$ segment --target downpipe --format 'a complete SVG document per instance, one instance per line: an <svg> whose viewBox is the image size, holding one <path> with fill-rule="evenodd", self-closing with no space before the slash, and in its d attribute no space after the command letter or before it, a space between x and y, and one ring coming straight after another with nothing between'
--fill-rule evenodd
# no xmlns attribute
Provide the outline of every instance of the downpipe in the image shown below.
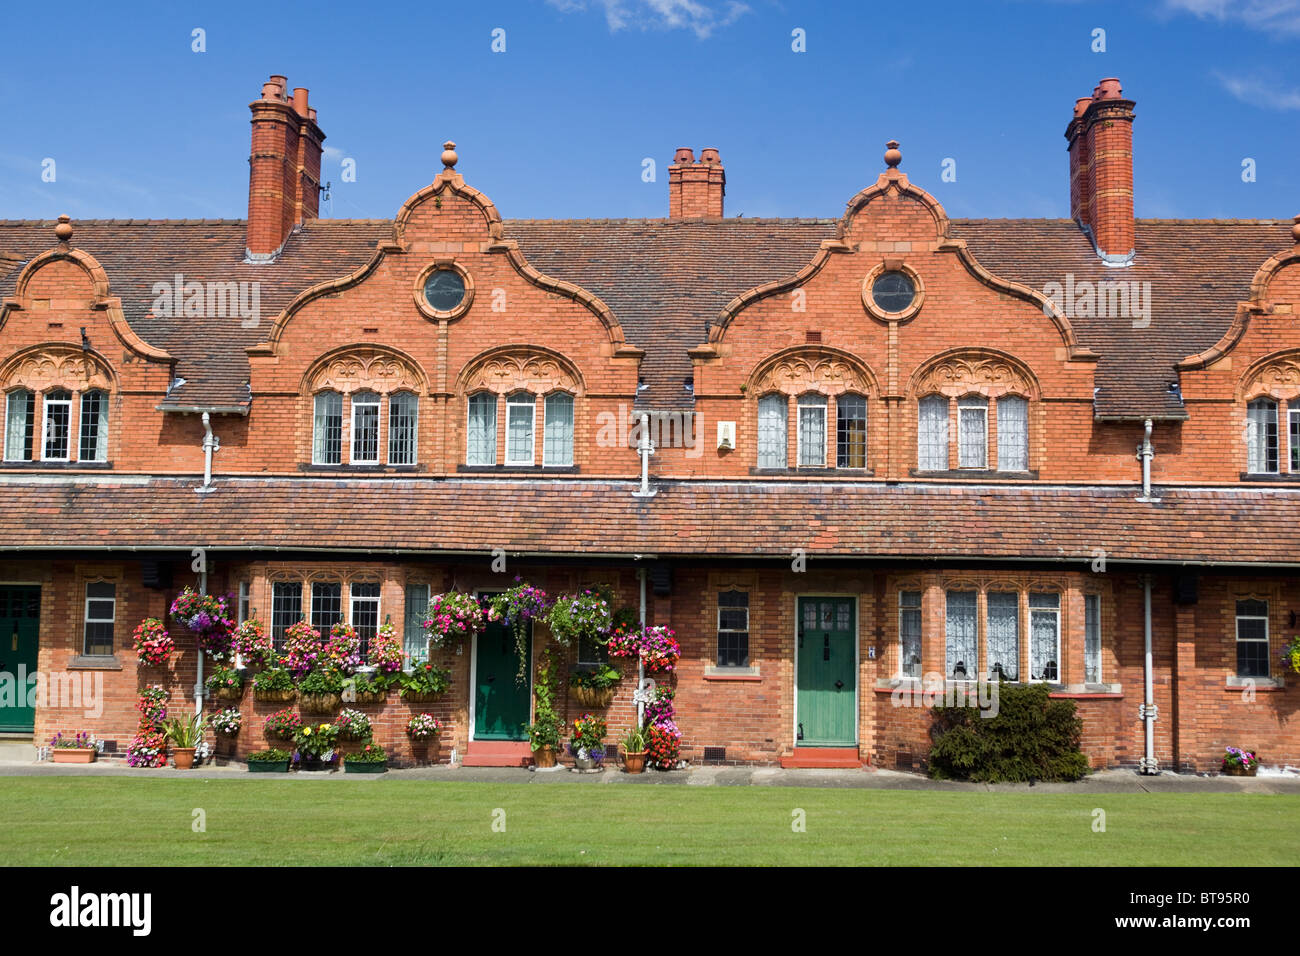
<svg viewBox="0 0 1300 956"><path fill-rule="evenodd" d="M1144 421L1144 434L1143 441L1138 451L1138 456L1142 463L1142 495L1140 500L1145 501L1151 500L1151 461L1154 456L1154 451L1151 439L1153 431L1153 422L1150 418Z"/></svg>
<svg viewBox="0 0 1300 956"><path fill-rule="evenodd" d="M633 496L646 498L654 496L656 492L649 487L648 476L648 467L649 457L655 453L655 445L650 436L649 421L648 414L643 413L640 418L640 434L637 445L637 449L641 459L641 483L639 491L633 492ZM644 578L641 585L644 592ZM643 598L643 613L644 611L644 596Z"/></svg>
<svg viewBox="0 0 1300 956"><path fill-rule="evenodd" d="M212 457L214 452L220 448L219 440L212 431L209 412L204 411L201 416L205 434L202 444L204 455L204 474L203 485L196 491L203 493L214 490L212 483Z"/></svg>
<svg viewBox="0 0 1300 956"><path fill-rule="evenodd" d="M1157 762L1154 753L1154 724L1157 717L1157 708L1154 701L1153 686L1152 617L1152 575L1146 574L1143 581L1144 591L1144 699L1140 709L1140 716L1144 724L1144 754L1139 763L1140 772L1145 775L1159 774Z"/></svg>

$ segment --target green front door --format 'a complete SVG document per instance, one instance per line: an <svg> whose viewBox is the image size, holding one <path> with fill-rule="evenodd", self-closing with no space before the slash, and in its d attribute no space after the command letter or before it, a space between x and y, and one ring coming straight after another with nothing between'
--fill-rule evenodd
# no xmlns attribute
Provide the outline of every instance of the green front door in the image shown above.
<svg viewBox="0 0 1300 956"><path fill-rule="evenodd" d="M34 728L34 711L32 695L37 667L40 592L39 587L0 586L0 732L32 732Z"/></svg>
<svg viewBox="0 0 1300 956"><path fill-rule="evenodd" d="M519 659L513 630L498 622L490 623L475 640L475 702L474 739L520 741L528 739L526 727L530 719L531 675L531 635L529 639L524 682L517 683Z"/></svg>
<svg viewBox="0 0 1300 956"><path fill-rule="evenodd" d="M828 597L805 597L798 600L797 666L797 710L796 747L847 747L856 745L856 627L854 601L850 598Z"/></svg>

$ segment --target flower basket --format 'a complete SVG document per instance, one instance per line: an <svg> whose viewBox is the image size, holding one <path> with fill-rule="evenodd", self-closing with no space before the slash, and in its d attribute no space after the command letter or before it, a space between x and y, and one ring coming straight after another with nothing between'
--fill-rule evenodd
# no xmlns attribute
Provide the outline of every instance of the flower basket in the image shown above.
<svg viewBox="0 0 1300 956"><path fill-rule="evenodd" d="M265 730L264 735L268 741L292 741L293 737L293 732L275 730Z"/></svg>
<svg viewBox="0 0 1300 956"><path fill-rule="evenodd" d="M1257 776L1257 767L1248 768L1230 765L1224 767L1222 771L1223 775L1239 777L1253 777Z"/></svg>
<svg viewBox="0 0 1300 956"><path fill-rule="evenodd" d="M420 704L433 702L442 697L442 692L419 691L408 688L403 690L401 695L403 700L407 702Z"/></svg>
<svg viewBox="0 0 1300 956"><path fill-rule="evenodd" d="M263 689L254 687L254 698L258 701L267 702L284 703L293 701L297 695L296 689L272 690Z"/></svg>
<svg viewBox="0 0 1300 956"><path fill-rule="evenodd" d="M97 756L97 750L93 748L57 748L52 750L52 759L53 763L87 764L95 761Z"/></svg>
<svg viewBox="0 0 1300 956"><path fill-rule="evenodd" d="M362 705L377 705L386 702L387 696L386 692L375 691L373 692L359 692L355 694L355 703Z"/></svg>
<svg viewBox="0 0 1300 956"><path fill-rule="evenodd" d="M215 698L223 700L238 700L242 699L243 691L242 687L237 688L223 686L215 689L213 695Z"/></svg>
<svg viewBox="0 0 1300 956"><path fill-rule="evenodd" d="M571 686L570 688L571 696L581 707L603 709L610 707L616 692L616 687L599 688Z"/></svg>
<svg viewBox="0 0 1300 956"><path fill-rule="evenodd" d="M299 709L306 712L319 713L334 711L341 705L342 695L338 693L301 693L299 700Z"/></svg>

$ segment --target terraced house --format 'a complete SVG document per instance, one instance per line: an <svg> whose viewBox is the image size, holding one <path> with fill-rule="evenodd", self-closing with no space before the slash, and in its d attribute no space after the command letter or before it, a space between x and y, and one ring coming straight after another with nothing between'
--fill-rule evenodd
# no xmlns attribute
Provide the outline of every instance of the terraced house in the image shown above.
<svg viewBox="0 0 1300 956"><path fill-rule="evenodd" d="M55 731L91 730L120 752L136 729L136 691L160 676L137 664L130 633L143 617L160 616L206 557L207 584L281 633L294 620L351 621L365 637L388 619L422 652L421 615L432 594L501 591L519 576L552 592L603 584L679 634L683 660L672 679L686 758L811 766L924 766L931 715L919 687L962 687L982 677L1044 682L1078 704L1093 765L1216 770L1225 745L1257 749L1265 766L1300 763L1297 680L1282 659L1297 626L1300 527L1300 221L1141 221L1133 217L1133 101L1109 78L1065 116L1028 123L1029 136L1067 134L1070 220L952 220L932 194L908 180L898 143L838 220L726 218L724 167L717 149L678 149L669 170L667 219L509 220L464 175L455 146L391 221L318 219L323 134L306 93L273 76L253 103L247 221L0 221L0 382L5 398L0 510L0 659L7 674L0 729L41 742ZM525 762L531 687L514 683L514 646L494 630L435 656L452 671L442 751L475 762ZM401 758L410 709L394 696L373 708L380 742ZM179 663L164 675L181 710L194 698L198 651L181 628ZM246 696L241 751L259 747L263 705ZM624 679L609 712L612 731L630 720L635 679ZM20 694L34 672L62 693ZM93 710L65 691L103 687Z"/></svg>

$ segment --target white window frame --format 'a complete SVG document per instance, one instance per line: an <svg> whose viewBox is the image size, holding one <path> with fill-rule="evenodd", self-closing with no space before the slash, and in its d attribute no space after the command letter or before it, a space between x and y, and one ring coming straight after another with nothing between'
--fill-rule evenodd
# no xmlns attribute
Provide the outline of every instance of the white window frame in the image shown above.
<svg viewBox="0 0 1300 956"><path fill-rule="evenodd" d="M808 393L799 396L796 402L797 416L796 426L797 448L797 467L806 468L827 468L827 456L829 443L827 439L828 425L828 404L826 396L816 393ZM819 412L821 416L822 448L821 461L805 461L804 450L804 420L805 412Z"/></svg>
<svg viewBox="0 0 1300 956"><path fill-rule="evenodd" d="M917 403L917 469L926 472L937 471L941 472L951 470L950 435L951 401L947 396L931 394L918 397ZM930 456L922 454L926 449L925 442L928 437L923 431L923 407L927 406L942 407L944 414L937 419L942 431L940 435L935 437L941 439L936 450L940 453L941 467L933 467L929 461Z"/></svg>
<svg viewBox="0 0 1300 956"><path fill-rule="evenodd" d="M117 596L116 591L117 583L112 581L100 581L86 581L85 588L85 599L83 611L82 656L91 657L110 656L116 651L115 631ZM110 624L110 645L115 649L108 655L91 654L87 645L86 627L91 624ZM109 602L112 606L112 615L107 618L91 618L90 613L90 606L92 602ZM92 597L90 593L90 588L95 585L110 585L113 589L113 597L98 596Z"/></svg>
<svg viewBox="0 0 1300 956"><path fill-rule="evenodd" d="M411 589L422 589L424 594L422 616L427 610L432 600L432 587L429 583L413 582L408 582L403 589L404 607L402 639L403 643L403 652L410 658L429 659L429 640L427 634L422 637L420 644L412 644L408 639L406 630L407 620L411 614Z"/></svg>
<svg viewBox="0 0 1300 956"><path fill-rule="evenodd" d="M1027 654L1029 666L1025 680L1029 683L1041 683L1064 684L1064 662L1062 657L1061 608L1061 595L1057 592L1039 591L1029 593L1027 597L1028 605L1028 615ZM1041 614L1051 614L1055 621L1055 649L1056 679L1034 677L1034 617ZM1034 596L1050 596L1057 597L1057 607L1035 607L1032 602Z"/></svg>
<svg viewBox="0 0 1300 956"><path fill-rule="evenodd" d="M1269 620L1270 606L1268 599L1248 596L1236 596L1234 600L1234 635L1232 673L1241 680L1257 680L1271 678L1273 667L1271 657L1271 640ZM1254 675L1247 677L1240 675L1238 661L1238 650L1241 643L1265 643L1265 659L1267 671L1264 675ZM1240 627L1242 621L1259 621L1262 620L1264 625L1264 638L1242 638ZM1264 615L1241 614L1237 612L1236 604L1244 601L1256 601L1265 604Z"/></svg>
<svg viewBox="0 0 1300 956"><path fill-rule="evenodd" d="M30 427L33 433L33 446L36 442L35 423L32 419L36 417L36 391L19 386L6 392L5 417L5 433L4 460L17 462L33 460L22 455L26 444L26 431ZM23 403L22 434L17 437L17 444L19 451L19 457L12 457L9 453L10 448L15 442L10 430L12 423L12 407L15 399L20 396ZM31 409L29 418L27 406L30 398ZM33 454L35 458L35 447L33 447Z"/></svg>
<svg viewBox="0 0 1300 956"><path fill-rule="evenodd" d="M957 425L958 469L987 470L989 466L989 450L988 446L989 420L988 400L982 396L964 396L958 399L957 408ZM966 464L963 460L966 430L962 413L967 408L981 411L983 424L981 441L983 450L982 461L978 464Z"/></svg>
<svg viewBox="0 0 1300 956"><path fill-rule="evenodd" d="M527 392L519 392L506 396L505 466L532 466L536 464L536 415L537 395ZM525 458L511 458L511 414L513 409L528 409L529 433L529 456ZM522 400L527 395L527 401Z"/></svg>
<svg viewBox="0 0 1300 956"><path fill-rule="evenodd" d="M48 392L42 394L41 460L55 462L68 462L74 460L70 456L70 448L73 436L76 432L73 423L72 405L78 394L65 389L56 389L52 391L62 391L70 395L68 399L53 399ZM67 407L67 433L65 437L64 452L63 456L50 456L46 454L49 445L50 411L52 405L62 405Z"/></svg>
<svg viewBox="0 0 1300 956"><path fill-rule="evenodd" d="M361 581L348 583L347 623L355 629L357 627L356 612L359 603L373 603L375 616L375 629L377 634L379 628L382 624L382 586L380 582ZM373 596L359 596L354 592L357 586L375 587L378 593Z"/></svg>
<svg viewBox="0 0 1300 956"><path fill-rule="evenodd" d="M997 470L1002 471L1021 472L1028 471L1030 467L1029 414L1029 401L1022 395L1008 394L999 397L996 402L998 422ZM1023 444L1016 450L1018 454L1023 455L1023 467L1010 467L1004 460L1003 449L1007 434L1004 430L1004 410L1010 406L1012 402L1024 410L1024 427Z"/></svg>
<svg viewBox="0 0 1300 956"><path fill-rule="evenodd" d="M788 396L783 393L769 393L759 397L757 404L757 414L756 463L758 468L789 468L788 451ZM770 461L764 462L763 432L764 424L764 406L779 409L779 442L774 449L776 453Z"/></svg>
<svg viewBox="0 0 1300 956"><path fill-rule="evenodd" d="M751 627L751 594L749 588L729 587L724 590L716 591L715 603L716 617L716 632L714 648L714 666L720 668L751 667L753 662L750 643ZM722 634L742 634L746 634L745 662L741 664L730 664L724 665L718 662L720 644ZM723 627L723 611L733 612L740 610L744 611L744 628ZM745 596L744 608L730 605L725 606L720 603L723 594L737 593Z"/></svg>
<svg viewBox="0 0 1300 956"><path fill-rule="evenodd" d="M376 392L366 390L361 392L354 392L349 397L350 414L349 457L350 464L372 465L379 464L381 460L381 455L383 428L383 396ZM375 412L374 427L374 446L375 454L373 458L357 458L358 429L357 420L360 408L373 408ZM373 396L373 400L356 401L358 395Z"/></svg>
<svg viewBox="0 0 1300 956"><path fill-rule="evenodd" d="M497 462L497 437L499 397L496 393L480 391L468 395L466 401L466 464L473 466L495 466ZM490 435L490 460L479 461L471 460L471 416L473 412L473 406L475 398L486 398L485 404L491 408Z"/></svg>
<svg viewBox="0 0 1300 956"><path fill-rule="evenodd" d="M1247 473L1265 475L1278 474L1281 467L1281 438L1275 434L1281 429L1279 419L1281 407L1277 401L1266 396L1260 396L1247 403L1247 426L1246 430L1247 452ZM1275 437L1274 452L1277 456L1277 468L1268 469L1268 456L1267 433L1260 435L1260 423L1254 414L1256 405L1260 405L1260 412L1271 412ZM1263 442L1262 468L1256 468L1256 445Z"/></svg>
<svg viewBox="0 0 1300 956"><path fill-rule="evenodd" d="M1294 440L1295 431L1300 431L1300 400L1292 399L1287 402L1287 455L1288 471L1292 473L1300 473L1300 468L1293 464L1295 458L1300 450L1300 443Z"/></svg>

